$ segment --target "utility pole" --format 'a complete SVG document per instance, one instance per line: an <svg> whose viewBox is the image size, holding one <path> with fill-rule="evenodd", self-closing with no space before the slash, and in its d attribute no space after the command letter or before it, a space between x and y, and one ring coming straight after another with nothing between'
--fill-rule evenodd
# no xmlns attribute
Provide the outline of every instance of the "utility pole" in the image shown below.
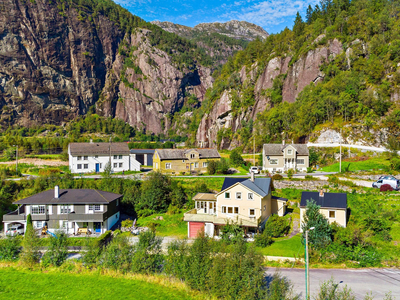
<svg viewBox="0 0 400 300"><path fill-rule="evenodd" d="M309 293L310 295L310 290L309 271L309 261L308 242L308 234L309 230L314 230L315 228L316 227L311 227L311 228L305 231L305 250L306 262L305 260L306 266L306 275L305 273L306 281L306 300L309 300L310 298Z"/></svg>
<svg viewBox="0 0 400 300"><path fill-rule="evenodd" d="M340 141L339 139L340 147L340 155L339 160L340 158L340 168L339 173L341 173L341 162L342 158L341 160L342 153L342 149L341 145L342 139L342 129L340 129Z"/></svg>
<svg viewBox="0 0 400 300"><path fill-rule="evenodd" d="M16 175L18 172L18 145L14 145L12 146L16 147Z"/></svg>
<svg viewBox="0 0 400 300"><path fill-rule="evenodd" d="M110 169L111 167L111 136L109 139L109 159Z"/></svg>
<svg viewBox="0 0 400 300"><path fill-rule="evenodd" d="M256 165L255 154L255 136L253 136L253 155L254 167Z"/></svg>

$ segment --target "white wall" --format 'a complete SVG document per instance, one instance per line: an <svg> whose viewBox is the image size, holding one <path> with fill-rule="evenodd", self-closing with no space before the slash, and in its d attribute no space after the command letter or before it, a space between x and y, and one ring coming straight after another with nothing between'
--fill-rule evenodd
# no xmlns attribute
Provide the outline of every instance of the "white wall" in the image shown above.
<svg viewBox="0 0 400 300"><path fill-rule="evenodd" d="M106 230L110 230L112 227L113 226L118 222L120 217L120 213L118 211L117 213L113 215L105 221L104 220L104 224L106 223L108 223L104 226Z"/></svg>
<svg viewBox="0 0 400 300"><path fill-rule="evenodd" d="M99 172L104 172L106 165L109 161L109 155L98 155L97 159L95 156L96 155L88 156L88 160L84 160L84 155L81 156L81 160L78 160L78 156L69 155L69 166L72 173L91 173L96 171L96 165L97 163L101 164ZM111 159L111 165L113 172L119 172L126 171L130 170L130 159L129 155L122 155L122 159L120 159L118 154L116 160L112 154ZM88 164L88 168L84 170L84 164ZM82 169L78 169L78 164L82 165ZM122 163L122 167L119 167L120 163ZM115 168L114 166L115 162L117 164ZM140 171L140 164L139 169Z"/></svg>

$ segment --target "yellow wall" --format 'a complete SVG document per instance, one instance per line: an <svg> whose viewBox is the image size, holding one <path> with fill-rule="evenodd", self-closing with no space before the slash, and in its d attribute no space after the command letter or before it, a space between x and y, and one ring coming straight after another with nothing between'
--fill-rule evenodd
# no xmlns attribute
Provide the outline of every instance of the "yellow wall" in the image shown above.
<svg viewBox="0 0 400 300"><path fill-rule="evenodd" d="M331 224L335 222L339 224L340 226L345 227L346 227L346 218L347 220L346 210L342 209L332 209L322 208L318 211L328 219L329 224ZM300 211L300 221L301 219L300 227L303 222L306 209L307 208L301 208ZM335 211L335 218L330 218L329 215L329 211Z"/></svg>

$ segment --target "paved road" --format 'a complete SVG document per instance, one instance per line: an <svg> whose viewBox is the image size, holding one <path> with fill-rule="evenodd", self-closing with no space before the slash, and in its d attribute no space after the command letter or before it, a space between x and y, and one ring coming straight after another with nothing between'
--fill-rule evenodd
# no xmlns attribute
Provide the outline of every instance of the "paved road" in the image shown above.
<svg viewBox="0 0 400 300"><path fill-rule="evenodd" d="M352 148L369 151L378 152L384 152L391 151L384 147L380 147L364 146L360 145L344 144L343 143L341 144L342 148ZM307 147L340 147L340 144L338 143L325 143L321 144L311 143L307 143ZM400 154L400 150L398 153Z"/></svg>
<svg viewBox="0 0 400 300"><path fill-rule="evenodd" d="M343 287L346 285L352 289L356 296L356 299L363 299L368 292L372 292L374 300L383 299L386 293L391 291L394 299L400 300L400 269L355 269L351 270L333 269L310 269L310 283L311 295L315 295L319 289L319 285L324 281L329 280L333 275L335 282L340 282L339 287ZM305 297L305 273L304 269L280 269L281 274L287 277L294 285L294 290L301 294L302 297ZM273 275L276 270L275 268L268 268L266 272L267 275Z"/></svg>

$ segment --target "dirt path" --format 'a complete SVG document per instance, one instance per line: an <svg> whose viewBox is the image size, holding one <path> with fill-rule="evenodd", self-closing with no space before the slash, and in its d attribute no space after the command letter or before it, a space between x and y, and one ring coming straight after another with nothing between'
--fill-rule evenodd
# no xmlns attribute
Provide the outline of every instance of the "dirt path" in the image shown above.
<svg viewBox="0 0 400 300"><path fill-rule="evenodd" d="M48 160L33 158L23 158L18 160L18 163L21 163L32 164L36 166L68 166L68 162L63 161L59 160ZM7 162L0 162L1 165L15 165L16 162L14 161L11 161Z"/></svg>

